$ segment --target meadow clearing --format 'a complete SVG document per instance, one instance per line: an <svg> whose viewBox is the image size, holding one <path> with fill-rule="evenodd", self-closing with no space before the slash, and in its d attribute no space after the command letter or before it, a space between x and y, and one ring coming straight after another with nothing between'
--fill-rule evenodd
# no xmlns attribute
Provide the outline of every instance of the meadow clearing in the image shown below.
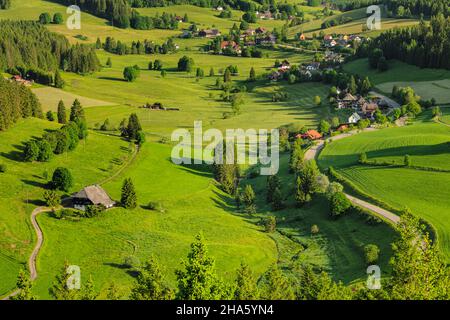
<svg viewBox="0 0 450 320"><path fill-rule="evenodd" d="M404 167L402 163L405 155L410 155L413 166L433 168L437 170L450 170L448 159L450 151L450 128L444 125L435 123L428 118L411 125L399 128L390 128L368 133L363 133L331 143L320 154L319 163L322 168L333 166L337 172L352 182L364 192L401 211L407 207L415 214L423 218L433 226L437 232L438 243L449 262L450 258L450 226L448 217L450 176L449 172L430 171ZM391 166L362 165L358 163L359 155L365 151L369 160L381 162L394 162Z"/></svg>

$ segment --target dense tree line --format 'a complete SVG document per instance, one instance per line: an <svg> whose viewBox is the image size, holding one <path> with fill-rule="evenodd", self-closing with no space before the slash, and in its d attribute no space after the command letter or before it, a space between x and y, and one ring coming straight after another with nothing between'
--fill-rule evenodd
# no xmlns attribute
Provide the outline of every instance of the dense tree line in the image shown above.
<svg viewBox="0 0 450 320"><path fill-rule="evenodd" d="M11 0L0 0L0 9L9 9L11 4Z"/></svg>
<svg viewBox="0 0 450 320"><path fill-rule="evenodd" d="M360 46L357 54L360 56L369 56L373 50L380 49L386 59L397 59L421 67L450 69L450 17L446 18L441 14L432 17L430 24L428 25L422 20L418 26L402 29L395 29L386 31L369 44Z"/></svg>
<svg viewBox="0 0 450 320"><path fill-rule="evenodd" d="M42 118L43 116L41 106L37 98L31 90L23 85L11 82L0 77L0 131L8 129L11 125L21 118L34 117Z"/></svg>
<svg viewBox="0 0 450 320"><path fill-rule="evenodd" d="M327 0L331 7L344 11L348 11L373 5L377 5L381 4L386 6L388 16L402 17L409 18L413 16L418 16L422 15L429 17L441 13L447 16L450 14L449 0Z"/></svg>
<svg viewBox="0 0 450 320"><path fill-rule="evenodd" d="M0 70L22 71L22 76L26 77L30 76L32 80L47 79L44 84L50 83L47 72L53 72L59 68L68 71L80 73L85 73L97 71L100 65L94 50L91 46L79 45L71 46L65 37L49 31L40 23L28 21L0 21L0 28L2 31L0 34Z"/></svg>
<svg viewBox="0 0 450 320"><path fill-rule="evenodd" d="M172 38L169 39L161 45L155 43L151 41L145 40L143 42L139 41L133 41L130 46L120 41L121 40L117 41L113 38L108 36L105 41L103 45L100 40L99 38L96 45L97 49L103 48L104 50L108 52L120 55L131 54L167 54L176 51L176 46Z"/></svg>

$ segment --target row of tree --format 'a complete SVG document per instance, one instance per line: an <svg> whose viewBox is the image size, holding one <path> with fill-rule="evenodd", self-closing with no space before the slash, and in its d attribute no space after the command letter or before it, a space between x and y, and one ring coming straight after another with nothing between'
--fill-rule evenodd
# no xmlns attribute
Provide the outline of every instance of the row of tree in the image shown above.
<svg viewBox="0 0 450 320"><path fill-rule="evenodd" d="M100 39L97 39L96 46L97 50L102 48L108 52L120 55L131 54L157 54L155 53L165 54L170 53L176 51L176 46L172 38L170 38L165 42L162 45L156 44L152 41L144 40L144 42L138 41L133 41L130 46L120 41L116 41L113 37L108 36L103 44L102 44Z"/></svg>
<svg viewBox="0 0 450 320"><path fill-rule="evenodd" d="M14 123L21 118L34 117L42 118L43 116L41 106L38 99L30 89L23 85L5 80L0 75L0 131L8 129Z"/></svg>
<svg viewBox="0 0 450 320"><path fill-rule="evenodd" d="M45 162L50 160L53 154L62 154L62 153L74 150L77 146L80 140L87 138L87 127L83 109L79 101L75 100L71 108L69 121L67 124L65 107L61 100L58 106L58 122L64 124L60 129L47 132L39 139L34 139L27 142L23 151L23 159L30 162L35 161Z"/></svg>
<svg viewBox="0 0 450 320"><path fill-rule="evenodd" d="M1 9L5 10L10 8L11 2L11 0L0 0L0 9Z"/></svg>

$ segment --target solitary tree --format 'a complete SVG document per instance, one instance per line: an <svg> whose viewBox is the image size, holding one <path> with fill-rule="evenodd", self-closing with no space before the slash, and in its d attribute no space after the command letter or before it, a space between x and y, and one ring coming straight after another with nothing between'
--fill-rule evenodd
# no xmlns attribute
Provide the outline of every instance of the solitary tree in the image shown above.
<svg viewBox="0 0 450 320"><path fill-rule="evenodd" d="M56 24L62 24L64 21L62 14L58 12L59 13L55 13L53 17L53 23Z"/></svg>
<svg viewBox="0 0 450 320"><path fill-rule="evenodd" d="M67 121L66 109L63 101L61 99L58 104L57 113L58 123L63 124L65 124Z"/></svg>
<svg viewBox="0 0 450 320"><path fill-rule="evenodd" d="M124 79L129 82L133 82L139 77L140 73L139 69L138 69L134 66L128 66L130 67L125 67L123 73Z"/></svg>
<svg viewBox="0 0 450 320"><path fill-rule="evenodd" d="M256 73L253 67L252 67L250 71L249 80L250 81L255 81L256 79Z"/></svg>
<svg viewBox="0 0 450 320"><path fill-rule="evenodd" d="M59 167L54 171L51 183L51 185L53 189L61 190L67 192L68 192L73 185L73 178L69 170L69 169L63 167Z"/></svg>
<svg viewBox="0 0 450 320"><path fill-rule="evenodd" d="M121 203L123 207L128 209L132 209L136 208L137 204L137 198L135 188L131 178L127 178L126 180L125 178L122 188L121 199Z"/></svg>
<svg viewBox="0 0 450 320"><path fill-rule="evenodd" d="M225 286L215 273L215 260L209 256L207 248L204 242L204 237L200 234L196 236L195 242L191 244L191 249L186 260L182 262L183 268L176 271L178 286L177 298L183 300L206 300L227 299L229 294L228 290L225 290Z"/></svg>

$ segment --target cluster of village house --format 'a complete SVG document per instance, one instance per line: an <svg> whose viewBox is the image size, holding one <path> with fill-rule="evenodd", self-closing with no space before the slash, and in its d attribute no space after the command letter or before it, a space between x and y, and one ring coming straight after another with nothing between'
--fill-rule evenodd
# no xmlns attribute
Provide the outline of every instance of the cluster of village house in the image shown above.
<svg viewBox="0 0 450 320"><path fill-rule="evenodd" d="M264 27L259 27L255 29L250 28L244 31L240 35L240 39L245 47L249 47L257 45L272 45L276 43L277 38L273 34L269 33ZM201 29L197 34L198 37L201 37L213 39L222 35L218 29ZM220 45L220 49L223 50L230 48L234 50L239 55L242 51L241 45L238 44L234 41L230 40L228 41L222 41Z"/></svg>
<svg viewBox="0 0 450 320"><path fill-rule="evenodd" d="M23 78L19 75L15 75L10 78L5 78L5 79L10 81L11 82L15 82L24 85L28 87L32 85L33 83L33 81L27 80Z"/></svg>

